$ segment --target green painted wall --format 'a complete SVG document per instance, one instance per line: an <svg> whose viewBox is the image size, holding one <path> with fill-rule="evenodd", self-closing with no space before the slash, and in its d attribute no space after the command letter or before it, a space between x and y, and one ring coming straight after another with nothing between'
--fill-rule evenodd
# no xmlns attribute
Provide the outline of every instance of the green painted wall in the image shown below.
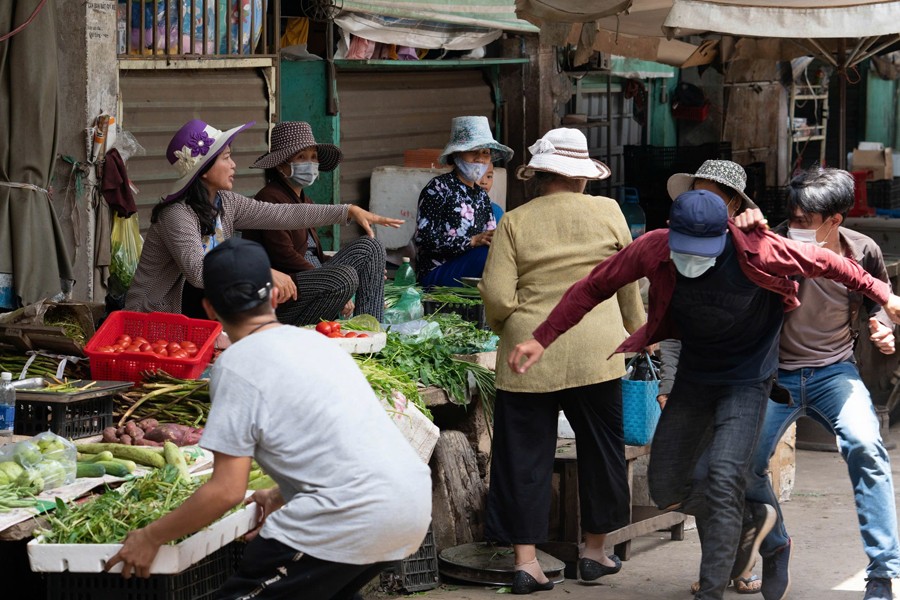
<svg viewBox="0 0 900 600"><path fill-rule="evenodd" d="M886 146L900 149L900 133L897 126L900 115L896 100L898 92L898 81L882 80L870 71L867 78L865 130L865 141L881 142Z"/></svg>
<svg viewBox="0 0 900 600"><path fill-rule="evenodd" d="M310 123L316 142L340 145L339 115L328 115L326 109L327 101L326 62L322 60L315 61L281 61L280 66L280 92L279 121L304 121ZM329 173L321 173L315 183L307 190L307 194L318 204L339 203L340 193L340 167ZM320 240L324 250L338 250L340 241L339 225L319 228Z"/></svg>
<svg viewBox="0 0 900 600"><path fill-rule="evenodd" d="M678 76L669 78L658 78L650 80L649 107L650 126L646 143L653 146L677 146L677 127L670 106L671 98L678 83ZM677 68L669 67L673 72L677 72Z"/></svg>

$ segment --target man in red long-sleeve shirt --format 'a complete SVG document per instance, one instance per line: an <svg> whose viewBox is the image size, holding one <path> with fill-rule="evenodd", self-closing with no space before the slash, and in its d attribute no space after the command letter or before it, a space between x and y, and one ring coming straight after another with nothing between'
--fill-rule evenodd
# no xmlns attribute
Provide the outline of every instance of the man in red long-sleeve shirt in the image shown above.
<svg viewBox="0 0 900 600"><path fill-rule="evenodd" d="M679 372L653 439L649 473L650 493L659 508L675 508L696 516L705 532L702 542L701 585L695 600L721 599L729 580L741 532L746 475L777 369L778 341L784 313L799 306L798 285L790 276L823 277L837 281L883 305L893 322L900 322L900 299L891 293L889 285L872 277L855 262L814 246L796 243L760 229L744 233L728 220L725 204L709 191L691 190L674 199L668 229L651 231L596 267L589 275L571 287L531 339L518 345L508 357L510 367L523 373L540 358L545 348L623 285L647 276L650 282L648 322L616 348L618 352L635 352L663 339L674 338L682 340ZM695 462L709 448L709 472L705 481L691 482Z"/></svg>

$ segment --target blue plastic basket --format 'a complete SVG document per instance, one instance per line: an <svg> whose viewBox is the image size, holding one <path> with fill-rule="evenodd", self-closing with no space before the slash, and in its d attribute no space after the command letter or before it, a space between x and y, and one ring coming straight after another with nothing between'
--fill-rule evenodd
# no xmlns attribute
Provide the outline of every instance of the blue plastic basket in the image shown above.
<svg viewBox="0 0 900 600"><path fill-rule="evenodd" d="M661 413L661 409L657 400L659 385L658 374L655 366L646 354L642 353L632 358L628 365L631 369L622 380L623 425L625 445L642 446L649 444L653 437ZM649 373L656 378L647 380L632 379L628 377L637 371L637 361L642 358L650 364Z"/></svg>

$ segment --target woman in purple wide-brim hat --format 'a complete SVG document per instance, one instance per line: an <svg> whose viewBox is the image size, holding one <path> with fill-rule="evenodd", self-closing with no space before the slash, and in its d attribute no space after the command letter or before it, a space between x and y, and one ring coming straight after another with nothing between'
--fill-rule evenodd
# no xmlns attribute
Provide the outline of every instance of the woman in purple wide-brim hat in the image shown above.
<svg viewBox="0 0 900 600"><path fill-rule="evenodd" d="M202 267L205 254L241 229L289 229L308 228L355 221L371 236L371 225L398 227L404 221L376 215L354 205L274 205L256 201L232 191L236 165L231 157L231 143L237 134L252 126L252 122L224 131L217 130L198 118L185 124L173 137L167 149L167 158L179 175L170 192L154 207L137 269L126 297L125 308L132 311L180 313L195 318L207 318L202 306ZM279 292L279 301L296 300L297 290L291 277L273 269L273 281Z"/></svg>
<svg viewBox="0 0 900 600"><path fill-rule="evenodd" d="M242 232L243 237L262 243L274 268L291 275L297 287L299 299L281 304L276 311L278 319L285 324L306 325L353 315L368 314L381 321L383 317L386 256L384 246L375 238L363 236L345 245L330 259L324 254L315 228L288 230L252 230ZM332 172L342 160L342 153L336 145L316 142L310 124L300 121L287 121L276 124L272 130L271 149L257 159L251 167L265 169L266 184L255 196L255 200L280 205L313 204L306 191L316 181L320 172Z"/></svg>

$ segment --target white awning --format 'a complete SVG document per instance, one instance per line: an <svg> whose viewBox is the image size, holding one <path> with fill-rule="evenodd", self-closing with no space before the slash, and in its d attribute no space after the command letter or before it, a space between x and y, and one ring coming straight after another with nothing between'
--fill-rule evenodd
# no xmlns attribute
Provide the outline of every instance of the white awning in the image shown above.
<svg viewBox="0 0 900 600"><path fill-rule="evenodd" d="M341 12L358 13L430 22L460 25L477 28L536 33L538 28L524 20L518 18L516 14L514 0L345 0L340 4Z"/></svg>
<svg viewBox="0 0 900 600"><path fill-rule="evenodd" d="M879 0L675 0L663 25L667 34L677 37L707 31L733 35L766 38L860 38L900 33L900 2L889 2Z"/></svg>

